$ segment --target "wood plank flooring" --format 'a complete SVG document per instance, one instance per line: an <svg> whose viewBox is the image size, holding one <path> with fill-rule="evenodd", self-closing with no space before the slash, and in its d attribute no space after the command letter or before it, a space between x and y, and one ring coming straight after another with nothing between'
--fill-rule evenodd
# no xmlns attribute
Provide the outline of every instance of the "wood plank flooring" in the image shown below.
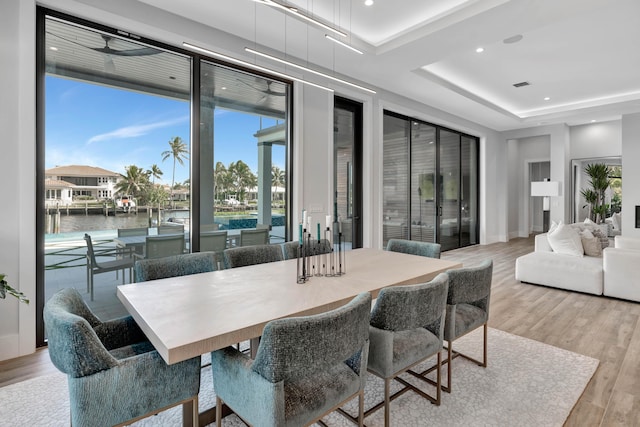
<svg viewBox="0 0 640 427"><path fill-rule="evenodd" d="M569 427L610 426L640 426L640 303L630 302L520 283L514 277L515 258L533 250L533 238L520 238L504 243L470 247L442 253L442 258L462 262L466 265L474 265L486 258L492 258L494 262L493 280L489 323L491 327L599 359L600 365L565 424ZM7 361L0 362L0 387L56 371L49 360L47 349L42 349L31 355Z"/></svg>

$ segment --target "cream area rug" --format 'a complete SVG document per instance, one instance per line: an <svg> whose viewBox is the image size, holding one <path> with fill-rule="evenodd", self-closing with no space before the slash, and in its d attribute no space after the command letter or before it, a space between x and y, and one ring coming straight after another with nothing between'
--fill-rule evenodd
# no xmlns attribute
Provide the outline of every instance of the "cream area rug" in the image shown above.
<svg viewBox="0 0 640 427"><path fill-rule="evenodd" d="M391 425L396 426L517 426L521 427L562 426L567 417L597 368L598 360L504 332L489 328L489 367L483 368L461 358L453 361L453 390L451 394L443 393L441 406L436 407L410 390L391 403ZM47 426L69 426L69 410L66 377L62 374L52 374L0 388L0 426ZM181 408L175 408L138 422L133 426L181 426ZM481 359L482 343L481 328L456 341L453 348ZM210 367L203 370L199 403L201 412L215 404ZM383 382L369 374L366 390L365 409L382 400ZM383 426L383 408L366 417L365 424L370 427ZM323 419L330 426L354 426L336 412ZM232 415L224 419L224 426L245 426L236 416ZM357 399L345 406L347 412L356 413ZM430 393L435 390L426 384L420 387ZM397 382L393 385L397 390L400 386ZM446 380L446 368L442 376ZM423 366L431 366L428 361Z"/></svg>

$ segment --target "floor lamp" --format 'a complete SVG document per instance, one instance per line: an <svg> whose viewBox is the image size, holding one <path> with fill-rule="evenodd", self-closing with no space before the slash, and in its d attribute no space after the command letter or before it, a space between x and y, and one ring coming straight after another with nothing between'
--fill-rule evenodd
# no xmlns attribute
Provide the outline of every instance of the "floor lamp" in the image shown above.
<svg viewBox="0 0 640 427"><path fill-rule="evenodd" d="M531 181L531 197L543 197L543 232L547 232L549 228L550 204L550 197L560 196L560 183L556 181L550 181L546 179L543 181Z"/></svg>

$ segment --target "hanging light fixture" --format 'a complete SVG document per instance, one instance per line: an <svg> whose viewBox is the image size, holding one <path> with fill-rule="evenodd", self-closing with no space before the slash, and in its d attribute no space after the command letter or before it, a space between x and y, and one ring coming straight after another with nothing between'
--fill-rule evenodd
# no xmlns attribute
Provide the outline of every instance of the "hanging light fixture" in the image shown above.
<svg viewBox="0 0 640 427"><path fill-rule="evenodd" d="M326 38L340 45L357 53L362 55L364 53L358 49L339 40L331 36L332 35L325 34L325 38Z"/></svg>
<svg viewBox="0 0 640 427"><path fill-rule="evenodd" d="M328 79L365 91L375 95L376 91L354 83L338 78L332 76L309 68L265 53L258 51L248 47L245 47L245 51L270 60L284 64Z"/></svg>
<svg viewBox="0 0 640 427"><path fill-rule="evenodd" d="M347 34L326 24L311 17L301 13L295 8L283 5L272 0L252 0L258 3L276 8L284 11L304 20L305 20L343 37L347 37Z"/></svg>

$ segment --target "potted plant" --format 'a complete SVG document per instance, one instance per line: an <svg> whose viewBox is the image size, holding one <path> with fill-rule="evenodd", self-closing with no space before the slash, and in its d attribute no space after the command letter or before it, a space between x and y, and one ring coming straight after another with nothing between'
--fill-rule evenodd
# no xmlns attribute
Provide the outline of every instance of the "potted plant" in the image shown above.
<svg viewBox="0 0 640 427"><path fill-rule="evenodd" d="M19 301L29 305L29 301L23 293L11 287L5 279L5 274L0 274L0 298L5 299L7 294L16 297Z"/></svg>
<svg viewBox="0 0 640 427"><path fill-rule="evenodd" d="M605 193L610 185L610 178L609 169L607 165L600 163L588 164L585 168L585 173L590 177L589 184L591 188L582 189L581 194L589 206L589 218L597 224L604 223L605 217L609 207L605 202Z"/></svg>

